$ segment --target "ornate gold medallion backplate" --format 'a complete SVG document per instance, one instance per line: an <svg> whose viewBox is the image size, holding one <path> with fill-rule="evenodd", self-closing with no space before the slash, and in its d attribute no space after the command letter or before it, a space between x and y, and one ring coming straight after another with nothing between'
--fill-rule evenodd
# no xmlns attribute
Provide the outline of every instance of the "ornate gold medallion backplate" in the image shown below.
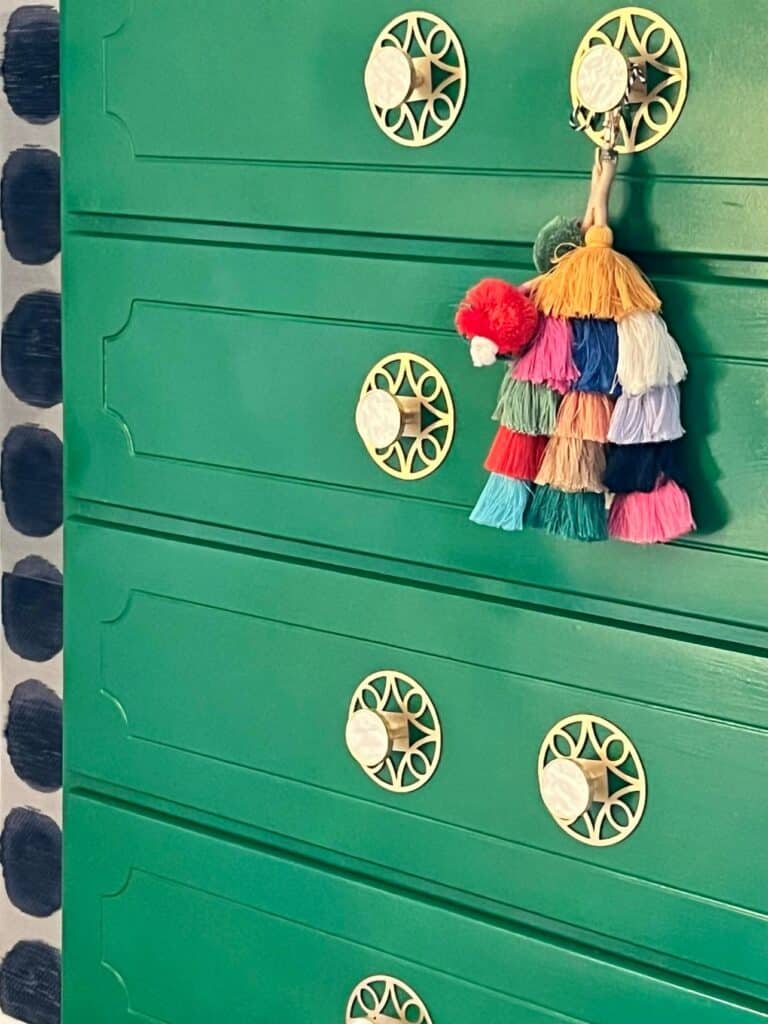
<svg viewBox="0 0 768 1024"><path fill-rule="evenodd" d="M594 46L610 46L621 52L627 60L629 68L633 66L642 72L645 82L637 95L630 94L617 125L618 135L613 149L622 154L642 152L657 144L671 131L682 113L688 90L688 63L682 40L675 30L664 18L645 8L630 6L614 10L601 18L587 31L578 48L573 60L570 85L572 106L578 127L597 145L603 144L604 132L599 123L592 123L591 111L583 109L579 86L579 70L588 51Z"/></svg>
<svg viewBox="0 0 768 1024"><path fill-rule="evenodd" d="M375 1024L432 1024L432 1020L424 1003L411 987L396 978L385 975L374 975L363 980L355 987L348 1002L346 1014L346 1024L360 1024L363 1020Z"/></svg>

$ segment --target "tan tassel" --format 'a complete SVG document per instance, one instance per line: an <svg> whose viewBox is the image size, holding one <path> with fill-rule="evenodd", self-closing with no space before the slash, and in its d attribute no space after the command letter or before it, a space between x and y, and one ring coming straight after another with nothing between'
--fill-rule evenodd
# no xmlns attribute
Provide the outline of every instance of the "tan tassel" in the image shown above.
<svg viewBox="0 0 768 1024"><path fill-rule="evenodd" d="M562 438L570 438L602 443L606 443L614 404L609 397L599 393L572 391L564 396L558 411L554 436Z"/></svg>
<svg viewBox="0 0 768 1024"><path fill-rule="evenodd" d="M539 485L548 485L564 492L588 491L602 493L605 489L602 481L606 465L605 451L603 445L596 442L560 437L552 437L547 445L542 463L534 482Z"/></svg>

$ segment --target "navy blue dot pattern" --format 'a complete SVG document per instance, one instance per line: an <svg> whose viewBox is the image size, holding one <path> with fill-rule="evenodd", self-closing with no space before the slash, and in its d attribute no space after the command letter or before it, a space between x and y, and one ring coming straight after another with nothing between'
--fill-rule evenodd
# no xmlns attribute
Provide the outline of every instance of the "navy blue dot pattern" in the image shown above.
<svg viewBox="0 0 768 1024"><path fill-rule="evenodd" d="M60 279L59 42L58 0L29 3L7 0L0 4L0 269L3 281L0 311L0 542L2 585L0 778L0 1016L28 1024L57 1024L60 1020L61 942L62 630L63 584L61 569L62 481L62 396Z"/></svg>

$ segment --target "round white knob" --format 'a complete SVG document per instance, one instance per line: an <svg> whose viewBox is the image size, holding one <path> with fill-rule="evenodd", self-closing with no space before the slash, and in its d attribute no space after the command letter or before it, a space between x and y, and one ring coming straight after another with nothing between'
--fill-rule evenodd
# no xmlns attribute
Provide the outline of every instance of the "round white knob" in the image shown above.
<svg viewBox="0 0 768 1024"><path fill-rule="evenodd" d="M382 449L392 444L401 436L404 425L403 409L396 396L383 389L370 390L360 398L356 410L356 425L358 432L365 443L376 449Z"/></svg>
<svg viewBox="0 0 768 1024"><path fill-rule="evenodd" d="M540 774L540 790L542 798L550 814L559 821L573 822L588 810L594 799L592 783L586 771L579 762L565 758L556 758L545 765Z"/></svg>
<svg viewBox="0 0 768 1024"><path fill-rule="evenodd" d="M396 46L383 46L372 54L366 66L364 79L366 91L372 103L383 110L393 109L403 104L414 88L414 70L412 61L408 54Z"/></svg>
<svg viewBox="0 0 768 1024"><path fill-rule="evenodd" d="M354 712L348 719L345 732L346 743L351 756L363 767L374 768L382 763L390 753L392 741L386 721L375 711L370 709L361 709Z"/></svg>
<svg viewBox="0 0 768 1024"><path fill-rule="evenodd" d="M614 110L621 105L627 91L629 82L629 63L621 51L608 44L600 44L588 49L578 68L576 80L576 90L583 107L595 113L606 113Z"/></svg>

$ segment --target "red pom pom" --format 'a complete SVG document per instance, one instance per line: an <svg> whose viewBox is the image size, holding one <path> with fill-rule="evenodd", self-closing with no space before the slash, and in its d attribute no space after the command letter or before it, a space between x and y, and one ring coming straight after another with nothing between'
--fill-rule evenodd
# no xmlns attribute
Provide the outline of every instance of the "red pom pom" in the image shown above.
<svg viewBox="0 0 768 1024"><path fill-rule="evenodd" d="M456 315L455 322L458 332L469 339L479 335L492 341L497 345L500 355L516 355L522 352L532 340L537 329L538 315L536 307L519 289L500 279L486 278L469 290L460 305Z"/></svg>
<svg viewBox="0 0 768 1024"><path fill-rule="evenodd" d="M543 458L545 449L549 439L543 436L532 436L512 431L502 426L498 430L485 462L486 470L493 473L525 480L532 480L538 475Z"/></svg>

